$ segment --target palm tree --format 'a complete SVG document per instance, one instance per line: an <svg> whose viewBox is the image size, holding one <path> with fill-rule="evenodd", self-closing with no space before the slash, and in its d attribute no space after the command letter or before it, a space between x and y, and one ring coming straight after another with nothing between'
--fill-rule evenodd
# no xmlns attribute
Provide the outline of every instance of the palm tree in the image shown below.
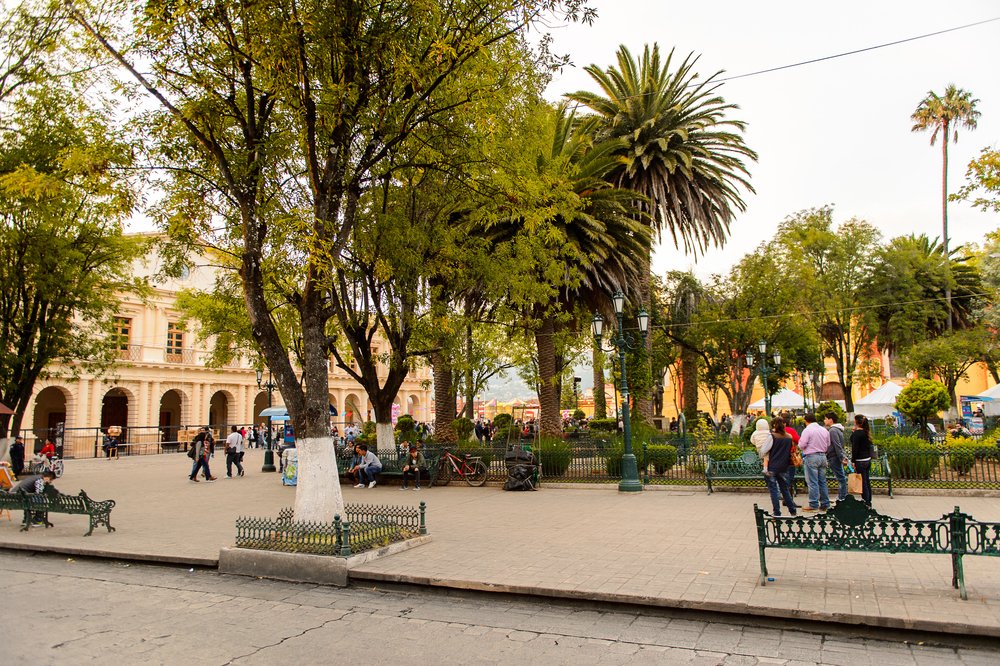
<svg viewBox="0 0 1000 666"><path fill-rule="evenodd" d="M589 135L574 131L576 116L562 105L555 109L551 142L536 160L539 177L552 185L552 200L539 206L539 210L550 211L540 228L536 219L530 225L522 218L491 226L486 233L495 244L510 241L523 234L544 240L547 249L535 267L539 282L551 281L553 276L562 276L548 299L533 306L529 315L541 324L534 331L538 360L541 434L561 434L556 335L566 324L557 320L556 314L579 314L583 309L575 306L610 310L609 295L618 289L634 295L645 265L642 258L648 256L650 233L641 213L635 207L643 198L637 193L616 187L606 179L617 163L618 141L595 144ZM568 206L560 182L565 184L576 204Z"/></svg>
<svg viewBox="0 0 1000 666"><path fill-rule="evenodd" d="M975 108L979 100L973 98L970 92L958 88L953 84L948 84L943 97L930 90L910 118L914 123L911 132L932 131L930 145L934 145L940 132L942 136L942 223L943 254L949 257L948 242L948 223L947 210L948 194L947 181L949 136L953 134L957 143L959 125L971 130L976 128L980 112ZM952 331L951 298L951 289L947 286L945 295L948 312L948 330Z"/></svg>
<svg viewBox="0 0 1000 666"><path fill-rule="evenodd" d="M747 162L758 157L743 141L744 122L727 118L727 113L738 108L718 95L717 73L701 81L694 69L699 57L690 54L673 70L673 49L662 62L658 45L646 46L639 63L624 45L617 52L618 66L604 70L593 64L586 69L602 92L578 91L565 97L584 105L596 114L584 124L597 141L619 140L619 166L608 176L617 186L641 193L646 198L645 211L658 241L666 228L676 245L686 252L704 251L711 245L723 245L736 212L746 210L739 188L752 192ZM644 303L650 303L649 258L647 253L641 292ZM647 419L651 417L651 402L647 399L637 402L638 411Z"/></svg>

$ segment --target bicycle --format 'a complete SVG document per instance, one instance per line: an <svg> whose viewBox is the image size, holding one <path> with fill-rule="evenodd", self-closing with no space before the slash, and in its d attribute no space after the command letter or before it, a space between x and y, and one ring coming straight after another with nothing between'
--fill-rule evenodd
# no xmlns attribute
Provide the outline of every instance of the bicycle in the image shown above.
<svg viewBox="0 0 1000 666"><path fill-rule="evenodd" d="M460 458L449 451L445 450L440 461L438 474L435 480L436 484L447 485L452 479L454 473L463 478L471 487L481 487L486 481L488 472L487 467L480 457L474 457L470 454L465 454L464 459Z"/></svg>
<svg viewBox="0 0 1000 666"><path fill-rule="evenodd" d="M40 456L36 454L33 458L29 466L29 473L34 474L40 474L46 471L52 471L58 478L62 476L64 471L64 462L59 458L54 456L51 460L44 456Z"/></svg>

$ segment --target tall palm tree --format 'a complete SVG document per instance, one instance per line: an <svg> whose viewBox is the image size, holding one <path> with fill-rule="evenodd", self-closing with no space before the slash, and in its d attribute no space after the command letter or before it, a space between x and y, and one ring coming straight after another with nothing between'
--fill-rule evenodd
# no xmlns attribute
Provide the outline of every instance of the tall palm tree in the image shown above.
<svg viewBox="0 0 1000 666"><path fill-rule="evenodd" d="M949 136L953 134L954 139L957 143L959 126L972 130L976 128L980 113L976 108L979 100L972 97L970 92L958 88L952 83L946 87L943 97L930 90L910 118L914 123L911 132L932 131L930 144L935 145L939 133L942 135L942 242L944 255L949 256L948 243L948 192L947 181ZM951 291L949 286L945 294L948 311L948 330L952 331Z"/></svg>
<svg viewBox="0 0 1000 666"><path fill-rule="evenodd" d="M676 245L689 253L724 244L736 212L746 210L739 189L752 190L747 163L758 157L743 141L744 122L726 117L738 106L728 103L716 92L721 84L715 80L719 72L702 80L694 69L699 57L690 54L673 69L674 50L662 61L658 45L646 46L639 63L625 46L618 48L617 65L604 69L594 65L585 68L602 92L579 91L565 96L595 112L585 125L598 141L618 139L619 166L608 176L617 186L639 192L647 199L643 205L657 241L667 229ZM650 303L649 258L647 253L641 291L644 302ZM647 419L651 417L651 401L637 401L638 411Z"/></svg>
<svg viewBox="0 0 1000 666"><path fill-rule="evenodd" d="M579 312L574 306L585 303L590 308L610 310L609 295L618 289L635 295L644 266L642 258L648 256L650 234L641 212L634 208L643 197L635 192L615 187L607 178L617 164L616 152L619 147L616 140L595 144L590 136L576 131L575 115L562 104L554 112L552 140L537 160L538 175L550 183L565 182L577 205L566 207L560 186L552 185L553 200L539 209L551 211L540 229L534 221L530 228L524 219L516 219L492 226L485 231L494 243L509 241L522 234L543 238L549 247L536 266L539 281L549 281L558 274L560 283L547 302L535 303L530 314L541 325L534 331L538 360L541 430L543 434L559 434L561 430L555 337L562 325L556 321L555 314Z"/></svg>

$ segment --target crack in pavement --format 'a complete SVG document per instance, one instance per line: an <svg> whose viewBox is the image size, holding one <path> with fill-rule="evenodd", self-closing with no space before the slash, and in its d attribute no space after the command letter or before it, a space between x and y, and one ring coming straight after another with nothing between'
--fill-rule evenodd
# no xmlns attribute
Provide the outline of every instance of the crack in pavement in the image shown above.
<svg viewBox="0 0 1000 666"><path fill-rule="evenodd" d="M319 624L305 629L297 634L284 637L280 640L274 643L258 647L254 650L246 654L234 657L222 666L228 666L242 660L250 658L264 650L270 649L281 645L290 640L302 637L313 631L325 628L334 623L340 622L353 613L349 612L338 618L327 620Z"/></svg>

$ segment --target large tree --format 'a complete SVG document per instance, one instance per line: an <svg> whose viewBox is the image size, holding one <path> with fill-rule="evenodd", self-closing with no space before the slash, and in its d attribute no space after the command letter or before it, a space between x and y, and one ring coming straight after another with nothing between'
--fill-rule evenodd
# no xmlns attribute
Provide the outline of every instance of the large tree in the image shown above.
<svg viewBox="0 0 1000 666"><path fill-rule="evenodd" d="M4 102L0 132L0 399L14 410L13 416L0 416L0 438L19 433L36 382L49 374L55 364L62 364L62 372L72 375L84 368L97 375L109 369L114 359L114 339L111 334L112 316L122 294L143 291L131 276L132 262L143 253L144 241L123 234L123 223L137 200L131 183L123 177L131 165L131 152L114 129L113 120L98 100L88 99L80 87L87 82L71 77L33 80L13 91Z"/></svg>
<svg viewBox="0 0 1000 666"><path fill-rule="evenodd" d="M948 187L947 183L948 161L948 144L951 136L957 143L959 126L972 130L976 128L980 113L976 108L978 101L970 92L958 88L953 84L949 84L942 96L930 90L911 116L913 122L912 131L931 131L931 145L935 144L939 134L942 139L941 147L942 153L942 243L945 256L949 254L948 215ZM948 330L952 330L953 323L951 315L951 290L949 285L944 292L949 311Z"/></svg>
<svg viewBox="0 0 1000 666"><path fill-rule="evenodd" d="M674 66L674 50L661 60L659 45L646 46L639 62L624 45L617 51L617 65L604 69L594 64L585 68L601 92L577 91L566 96L590 109L595 115L587 127L598 141L611 139L621 141L616 152L621 161L609 178L619 186L641 193L645 197L644 208L657 240L667 230L677 246L688 252L704 251L708 246L724 244L736 213L746 208L739 189L754 192L749 182L748 162L758 157L743 141L744 122L728 117L737 107L719 95L718 72L702 79L695 69L699 57L690 54ZM651 301L648 257L640 294L647 308ZM637 399L637 411L647 420L653 415L648 394Z"/></svg>
<svg viewBox="0 0 1000 666"><path fill-rule="evenodd" d="M414 354L430 352L411 348L425 294L421 266L434 249L428 228L449 218L444 210L429 210L406 195L420 184L420 171L445 170L451 165L450 146L461 145L468 135L504 121L503 103L520 101L535 63L523 38L525 30L548 18L590 18L582 0L476 0L456 5L330 0L219 3L209 0L179 4L155 0L132 14L119 49L111 32L127 20L97 23L78 4L73 17L158 101L164 149L154 157L185 180L187 196L170 222L194 240L210 235L221 249L238 257L241 286L255 344L271 370L300 435L300 475L295 508L300 519L329 521L343 506L328 423L328 358L363 385L375 409L380 445L391 446L390 407ZM303 352L300 367L292 363L272 314L269 285L296 311ZM277 253L295 270L281 283L265 272L265 258ZM376 351L376 334L388 345Z"/></svg>
<svg viewBox="0 0 1000 666"><path fill-rule="evenodd" d="M834 359L838 381L842 388L848 412L853 412L852 390L858 365L870 357L877 330L871 310L866 307L871 304L867 288L869 277L876 272L875 263L880 234L872 225L862 220L851 219L834 227L830 206L800 212L787 218L780 226L776 241L785 251L785 261L779 266L798 284L800 292L809 295L800 312L818 331L822 344L823 356Z"/></svg>

